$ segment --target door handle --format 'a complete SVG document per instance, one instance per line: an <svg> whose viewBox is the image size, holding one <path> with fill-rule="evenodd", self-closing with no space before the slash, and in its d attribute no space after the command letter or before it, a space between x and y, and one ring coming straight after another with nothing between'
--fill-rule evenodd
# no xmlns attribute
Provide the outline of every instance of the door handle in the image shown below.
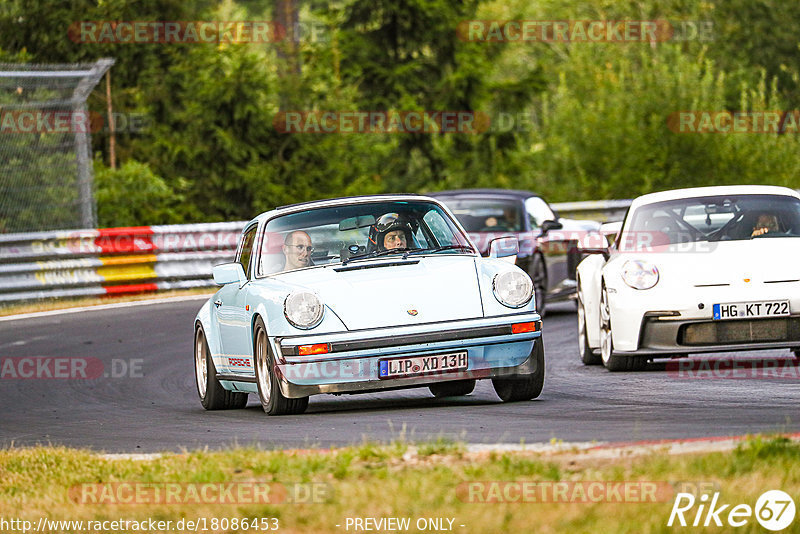
<svg viewBox="0 0 800 534"><path fill-rule="evenodd" d="M222 305L222 301L220 300L216 300L214 303L214 305L218 308Z"/></svg>

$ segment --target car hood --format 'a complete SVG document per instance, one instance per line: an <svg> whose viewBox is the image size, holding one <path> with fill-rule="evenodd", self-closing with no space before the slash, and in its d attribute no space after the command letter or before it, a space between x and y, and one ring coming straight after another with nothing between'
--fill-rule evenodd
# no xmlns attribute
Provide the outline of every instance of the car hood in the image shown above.
<svg viewBox="0 0 800 534"><path fill-rule="evenodd" d="M413 257L403 260L398 257L374 260L365 260L349 263L344 269L339 265L289 272L276 277L289 284L306 287L319 295L325 305L337 315L349 330L407 325L483 317L483 313L474 256L441 256Z"/></svg>
<svg viewBox="0 0 800 534"><path fill-rule="evenodd" d="M759 238L750 240L703 243L697 243L692 251L687 245L671 245L666 251L646 254L638 253L622 253L618 264L621 268L626 259L636 259L648 261L656 265L663 281L678 285L740 285L744 283L771 283L800 279L794 258L800 257L800 238Z"/></svg>

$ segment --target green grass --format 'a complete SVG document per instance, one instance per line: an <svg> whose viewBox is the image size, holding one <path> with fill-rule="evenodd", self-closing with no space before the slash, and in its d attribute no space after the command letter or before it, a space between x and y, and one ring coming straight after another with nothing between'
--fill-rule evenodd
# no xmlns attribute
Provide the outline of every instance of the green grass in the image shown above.
<svg viewBox="0 0 800 534"><path fill-rule="evenodd" d="M720 502L754 505L758 496L768 489L782 489L800 501L800 444L781 437L753 437L731 452L669 456L659 452L645 456L615 460L597 460L580 453L542 455L531 453L469 453L464 445L440 440L413 446L401 441L386 446L366 443L356 447L318 451L277 452L243 448L219 452L202 451L166 455L153 460L107 460L85 450L45 447L0 450L0 518L20 518L36 522L40 516L64 520L143 519L152 518L175 521L182 518L278 518L281 532L344 533L347 517L410 517L413 533L417 519L435 517L454 518L453 532L486 532L655 533L682 530L665 526L673 503L674 492L656 502L524 502L484 503L468 502L465 483L490 481L543 482L642 481L669 484L669 488L704 485L720 492ZM206 483L277 484L291 492L315 490L318 502L270 502L227 504L199 504L188 502L165 504L88 504L76 502L75 485L127 483L199 485ZM736 532L764 532L754 519ZM799 518L784 532L797 532L800 528ZM731 529L711 527L702 531L723 533Z"/></svg>

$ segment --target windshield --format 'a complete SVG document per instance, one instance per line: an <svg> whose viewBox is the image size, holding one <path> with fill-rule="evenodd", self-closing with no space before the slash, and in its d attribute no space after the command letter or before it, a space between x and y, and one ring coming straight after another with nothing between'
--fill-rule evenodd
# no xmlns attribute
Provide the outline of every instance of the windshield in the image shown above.
<svg viewBox="0 0 800 534"><path fill-rule="evenodd" d="M619 246L620 250L638 250L644 247L682 243L713 241L746 240L760 238L800 237L800 199L779 195L725 195L673 200L646 205L637 209L623 235Z"/></svg>
<svg viewBox="0 0 800 534"><path fill-rule="evenodd" d="M451 198L442 200L453 213L467 232L522 232L521 202L514 200L475 198Z"/></svg>
<svg viewBox="0 0 800 534"><path fill-rule="evenodd" d="M268 221L261 243L258 276L263 276L308 267L353 261L366 258L437 254L475 254L467 238L441 208L435 204L423 201L389 202L384 201L319 208L280 216Z"/></svg>

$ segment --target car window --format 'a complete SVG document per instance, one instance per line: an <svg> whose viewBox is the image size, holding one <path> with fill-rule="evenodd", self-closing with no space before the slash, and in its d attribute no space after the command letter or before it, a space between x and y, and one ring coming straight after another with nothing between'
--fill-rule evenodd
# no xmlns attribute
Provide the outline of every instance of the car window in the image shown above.
<svg viewBox="0 0 800 534"><path fill-rule="evenodd" d="M436 239L438 246L449 246L457 243L456 235L451 229L452 224L445 220L442 213L437 210L432 210L425 214L424 219L427 226Z"/></svg>
<svg viewBox="0 0 800 534"><path fill-rule="evenodd" d="M258 276L265 276L287 271L339 263L367 257L390 257L396 249L410 254L439 253L466 254L475 253L467 238L439 205L429 201L407 202L380 201L322 208L291 213L271 219L268 223L261 243ZM440 250L444 246L456 248ZM399 243L391 239L400 239Z"/></svg>
<svg viewBox="0 0 800 534"><path fill-rule="evenodd" d="M544 221L549 220L555 220L556 218L555 214L546 202L541 197L529 197L525 202L525 207L530 223L531 229L539 228Z"/></svg>
<svg viewBox="0 0 800 534"><path fill-rule="evenodd" d="M523 232L522 206L520 201L513 199L461 198L451 198L443 200L467 232Z"/></svg>
<svg viewBox="0 0 800 534"><path fill-rule="evenodd" d="M252 254L257 228L257 226L254 226L245 233L242 240L242 244L237 261L237 262L241 264L248 279L250 275L250 261Z"/></svg>
<svg viewBox="0 0 800 534"><path fill-rule="evenodd" d="M630 225L626 223L619 249L624 250L636 250L650 246L710 241L744 240L759 237L800 237L800 198L780 195L728 195L724 196L712 196L666 201L641 206L632 214Z"/></svg>

